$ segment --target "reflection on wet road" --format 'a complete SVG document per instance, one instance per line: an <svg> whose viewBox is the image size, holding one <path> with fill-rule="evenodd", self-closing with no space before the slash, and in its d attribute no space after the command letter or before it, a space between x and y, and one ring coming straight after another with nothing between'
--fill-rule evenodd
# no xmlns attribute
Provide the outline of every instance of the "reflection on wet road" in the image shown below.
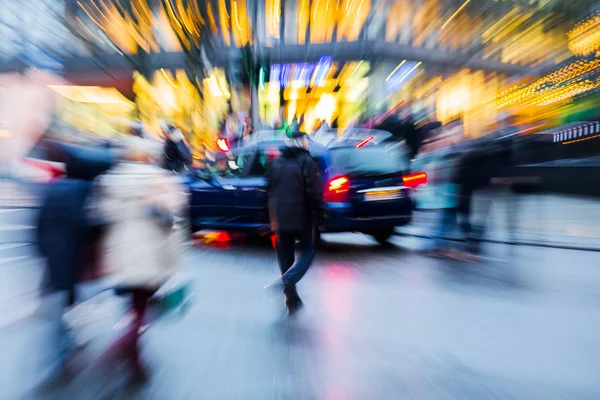
<svg viewBox="0 0 600 400"><path fill-rule="evenodd" d="M485 249L487 256L481 263L464 263L427 257L410 249L419 245L406 238L395 238L395 245L384 249L359 234L328 235L314 265L298 288L307 308L292 321L285 316L282 298L261 290L277 273L275 254L269 246L235 242L226 247L219 245L198 245L187 254L187 272L194 282L194 303L184 318L159 322L144 334L144 356L152 366L152 379L142 388L131 389L117 383L118 373L107 374L92 362L70 383L43 393L82 398L133 396L150 399L408 399L600 399L598 375L600 368L600 313L600 273L593 253L524 247L512 249L492 244ZM34 319L2 329L2 350L30 352L24 348L42 330L28 329L39 324ZM108 343L114 322L107 319L91 347L85 350L89 361ZM20 362L20 374L35 364ZM27 331L27 341L15 333ZM13 385L10 394L23 393Z"/></svg>

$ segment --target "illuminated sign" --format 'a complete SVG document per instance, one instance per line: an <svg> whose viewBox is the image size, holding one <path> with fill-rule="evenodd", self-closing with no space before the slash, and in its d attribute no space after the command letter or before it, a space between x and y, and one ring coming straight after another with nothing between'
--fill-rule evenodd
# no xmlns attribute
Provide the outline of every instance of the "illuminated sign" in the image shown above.
<svg viewBox="0 0 600 400"><path fill-rule="evenodd" d="M326 77L330 70L332 65L332 57L322 57L317 64L313 63L276 64L271 65L270 82L275 85L285 88L292 86L299 87L307 87L311 86L311 80L314 86L320 87L324 86Z"/></svg>

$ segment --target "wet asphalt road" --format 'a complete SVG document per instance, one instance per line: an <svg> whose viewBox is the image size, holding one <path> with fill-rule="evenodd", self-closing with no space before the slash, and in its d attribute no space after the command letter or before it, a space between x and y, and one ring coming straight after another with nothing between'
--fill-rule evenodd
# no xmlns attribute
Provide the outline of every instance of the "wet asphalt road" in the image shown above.
<svg viewBox="0 0 600 400"><path fill-rule="evenodd" d="M476 264L429 258L413 250L424 244L411 238L395 238L393 247L383 248L360 234L325 235L326 243L299 289L307 308L292 321L285 317L282 298L261 289L278 275L274 251L269 246L239 242L219 245L199 243L185 255L185 270L194 287L193 304L182 318L157 321L143 336L143 355L153 371L148 384L132 388L124 382L125 371L96 362L98 355L118 332L112 328L122 315L122 304L111 297L100 302L88 327L93 340L74 362L79 374L64 382L39 385L39 357L47 346L48 325L31 304L36 299L3 302L4 311L24 309L22 316L0 325L0 399L322 399L327 400L392 399L600 399L600 272L597 253L540 248L488 245L485 250L487 258ZM39 264L32 259L0 265L4 277L14 285L39 279Z"/></svg>

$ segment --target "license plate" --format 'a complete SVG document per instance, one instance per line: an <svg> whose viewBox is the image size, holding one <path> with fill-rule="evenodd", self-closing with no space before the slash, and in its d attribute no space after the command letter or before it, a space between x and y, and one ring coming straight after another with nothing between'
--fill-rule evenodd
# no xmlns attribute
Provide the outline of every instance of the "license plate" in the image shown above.
<svg viewBox="0 0 600 400"><path fill-rule="evenodd" d="M369 191L365 192L364 197L364 201L382 201L398 199L402 197L402 190L381 190L379 191Z"/></svg>

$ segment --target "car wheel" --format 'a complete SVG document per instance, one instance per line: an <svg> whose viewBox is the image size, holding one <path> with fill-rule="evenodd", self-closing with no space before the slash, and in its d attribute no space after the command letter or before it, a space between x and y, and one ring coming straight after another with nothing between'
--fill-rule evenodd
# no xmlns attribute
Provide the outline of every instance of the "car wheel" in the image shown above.
<svg viewBox="0 0 600 400"><path fill-rule="evenodd" d="M392 228L388 228L390 229L380 230L375 232L371 234L374 239L379 243L383 245L388 244L389 244L389 240L394 233L394 229Z"/></svg>
<svg viewBox="0 0 600 400"><path fill-rule="evenodd" d="M314 242L316 246L320 245L322 239L321 236L321 231L317 228L315 228L314 233Z"/></svg>

